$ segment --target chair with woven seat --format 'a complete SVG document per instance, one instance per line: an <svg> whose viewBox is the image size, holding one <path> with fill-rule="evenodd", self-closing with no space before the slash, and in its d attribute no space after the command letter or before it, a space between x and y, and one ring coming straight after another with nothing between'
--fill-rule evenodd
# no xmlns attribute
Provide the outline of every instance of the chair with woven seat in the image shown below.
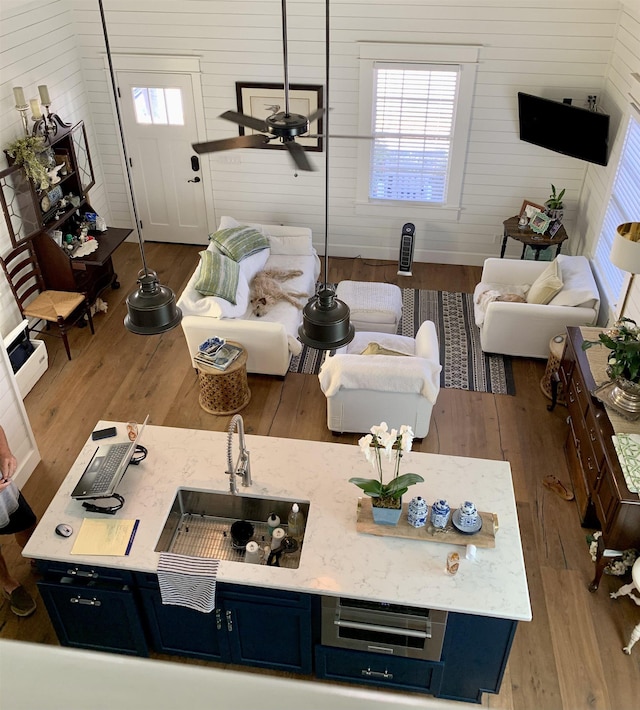
<svg viewBox="0 0 640 710"><path fill-rule="evenodd" d="M48 329L51 323L57 324L69 361L71 356L67 333L70 328L86 316L92 333L95 333L89 303L85 294L75 292L50 290L46 289L42 275L33 246L30 241L25 241L0 260L8 282L23 318L45 321ZM42 332L30 326L31 330Z"/></svg>

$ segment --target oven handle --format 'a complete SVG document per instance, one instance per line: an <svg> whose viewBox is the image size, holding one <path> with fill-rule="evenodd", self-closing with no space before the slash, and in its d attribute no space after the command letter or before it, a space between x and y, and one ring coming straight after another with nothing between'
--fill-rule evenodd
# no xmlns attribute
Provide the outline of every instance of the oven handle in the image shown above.
<svg viewBox="0 0 640 710"><path fill-rule="evenodd" d="M401 629L385 626L337 619L333 621L336 626L342 626L355 629L392 634L402 636L409 636L417 638L431 639L431 623L428 619L426 623L427 630L423 631L408 629Z"/></svg>

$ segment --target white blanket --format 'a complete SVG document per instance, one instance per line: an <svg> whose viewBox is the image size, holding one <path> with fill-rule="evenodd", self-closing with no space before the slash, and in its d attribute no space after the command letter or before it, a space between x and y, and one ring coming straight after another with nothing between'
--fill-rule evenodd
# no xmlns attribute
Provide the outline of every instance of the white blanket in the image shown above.
<svg viewBox="0 0 640 710"><path fill-rule="evenodd" d="M439 376L442 368L439 363L418 357L402 357L383 355L337 354L326 359L319 372L319 380L322 391L328 397L332 396L340 389L361 389L405 393L420 393L431 402L435 404L439 389Z"/></svg>

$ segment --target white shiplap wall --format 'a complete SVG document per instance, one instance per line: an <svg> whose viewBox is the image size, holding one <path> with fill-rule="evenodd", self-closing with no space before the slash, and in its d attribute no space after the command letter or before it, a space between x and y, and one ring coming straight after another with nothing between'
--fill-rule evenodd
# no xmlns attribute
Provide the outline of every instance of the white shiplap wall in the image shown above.
<svg viewBox="0 0 640 710"><path fill-rule="evenodd" d="M601 95L615 37L620 5L616 0L461 0L451 3L430 1L332 0L331 133L357 132L358 82L358 41L480 44L481 50L460 221L452 223L415 219L408 205L405 218L371 219L355 215L355 141L335 140L331 142L330 253L396 259L401 223L414 220L417 228L416 260L475 264L498 252L502 220L517 212L524 198L540 202L547 198L551 182L567 188L566 226L572 231L587 164L518 141L516 96L518 89L554 98L570 96L581 106L588 93ZM232 136L237 129L217 117L222 111L235 107L235 80L280 81L282 76L280 0L193 0L181 1L104 0L112 52L192 54L200 56L208 140ZM285 155L271 151L245 150L206 158L213 186L211 198L217 215L228 214L256 221L285 221L312 226L317 246L323 247L323 167L321 154L310 154L319 172L294 176ZM108 89L99 48L100 28L94 2L73 1L94 119L99 131L105 171L114 182L109 194L114 216L130 221L121 180L115 178L120 169ZM324 83L324 0L288 0L290 82ZM518 254L517 246L511 244L510 254Z"/></svg>
<svg viewBox="0 0 640 710"><path fill-rule="evenodd" d="M330 195L330 254L397 259L400 226L406 221L416 222L416 261L475 264L498 253L502 221L517 212L524 198L543 203L552 183L567 188L565 212L571 251L578 251L588 244L587 228L575 219L588 164L518 141L516 95L518 90L559 99L570 95L581 106L588 93L600 95L604 109L610 97L604 86L614 47L621 4L616 0L362 0L331 0L331 133L356 133L358 118L358 41L478 44L481 48L459 222L441 222L414 217L408 205L405 218L369 218L355 215L355 141L337 139L331 142ZM112 52L193 55L200 57L207 140L236 135L235 127L217 118L222 111L235 107L235 81L281 81L282 71L280 0L104 0ZM0 87L0 104L3 117L11 116L11 85L48 83L67 120L87 119L95 166L102 166L109 204L93 205L109 215L112 225L131 225L108 79L104 67L104 44L96 0L39 0L10 11L11 28L2 27L3 78ZM217 216L227 213L247 220L297 223L312 226L317 247L323 249L323 154L309 154L319 171L294 177L286 155L275 151L243 150L204 158L203 166L210 171L212 192L209 198ZM324 84L324 0L288 0L290 82ZM17 113L12 135L0 134L4 142L18 134ZM590 168L596 186L607 181ZM514 243L507 252L515 257L520 252ZM12 47L6 51L4 40L10 38Z"/></svg>
<svg viewBox="0 0 640 710"><path fill-rule="evenodd" d="M23 86L26 100L38 97L37 85L47 84L52 101L52 110L59 114L64 121L74 123L83 118L86 122L90 150L95 157L98 152L89 104L90 99L85 89L80 58L77 51L76 32L69 0L38 0L31 2L14 2L2 0L0 10L0 147L4 147L24 134L19 114L14 107L13 86ZM18 310L0 269L0 335L11 331L19 321ZM99 158L93 160L97 184L91 194L92 204L100 214L108 213L101 186L103 182ZM0 224L0 254L5 254L11 247L4 219ZM0 169L7 167L6 156L0 152Z"/></svg>
<svg viewBox="0 0 640 710"><path fill-rule="evenodd" d="M640 0L628 0L622 8L618 30L605 86L605 96L607 109L621 128L612 149L612 157L607 168L592 167L588 169L579 203L579 218L577 228L583 239L585 253L593 255L613 182L630 110L629 97L630 91L640 100L640 83L631 77L632 73L640 74ZM636 319L640 324L640 278L635 276L623 315ZM604 303L600 321L605 322L608 315L608 304ZM640 203L637 214L632 218L640 222Z"/></svg>

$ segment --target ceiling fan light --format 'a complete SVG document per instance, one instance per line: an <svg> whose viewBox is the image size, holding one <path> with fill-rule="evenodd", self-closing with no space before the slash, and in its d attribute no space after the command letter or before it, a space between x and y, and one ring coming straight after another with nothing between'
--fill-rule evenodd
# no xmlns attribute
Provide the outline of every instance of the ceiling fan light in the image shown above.
<svg viewBox="0 0 640 710"><path fill-rule="evenodd" d="M141 335L154 335L166 332L174 328L180 323L182 316L181 310L177 307L175 295L171 289L160 284L157 275L154 271L143 271L139 273L138 282L139 288L127 297L127 315L124 320L125 327L131 332Z"/></svg>
<svg viewBox="0 0 640 710"><path fill-rule="evenodd" d="M307 346L320 350L332 350L346 345L353 339L355 330L354 326L350 324L350 311L348 305L336 297L335 292L332 286L326 284L308 301L303 310L303 322L298 331L299 339Z"/></svg>

